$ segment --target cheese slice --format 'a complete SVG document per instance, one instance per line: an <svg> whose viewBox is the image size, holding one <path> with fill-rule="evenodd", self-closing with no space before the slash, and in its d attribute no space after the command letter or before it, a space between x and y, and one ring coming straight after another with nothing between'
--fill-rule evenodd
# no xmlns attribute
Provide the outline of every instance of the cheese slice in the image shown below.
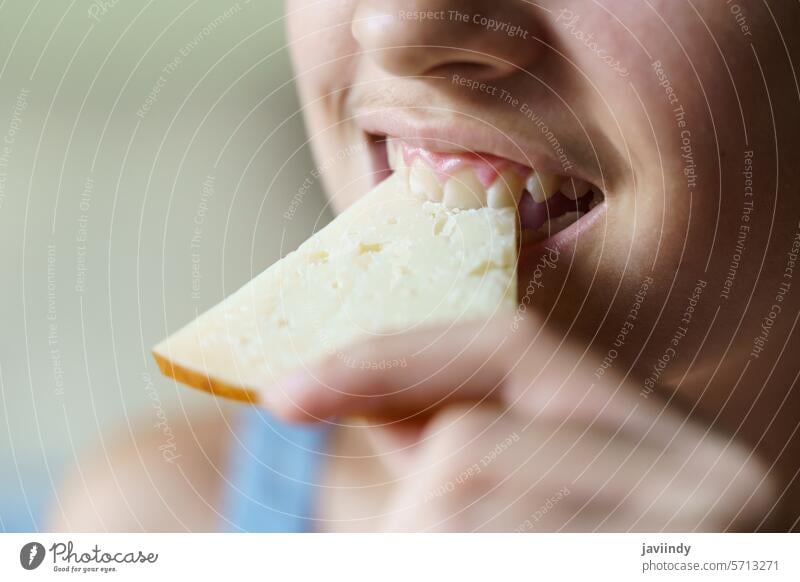
<svg viewBox="0 0 800 582"><path fill-rule="evenodd" d="M441 203L424 201L409 191L405 177L396 172L296 249L220 303L156 346L153 353L163 373L189 385L238 400L258 402L260 391L267 390L293 371L339 353L354 342L378 335L407 332L426 325L485 319L502 310L516 308L517 216L513 208L448 209Z"/></svg>

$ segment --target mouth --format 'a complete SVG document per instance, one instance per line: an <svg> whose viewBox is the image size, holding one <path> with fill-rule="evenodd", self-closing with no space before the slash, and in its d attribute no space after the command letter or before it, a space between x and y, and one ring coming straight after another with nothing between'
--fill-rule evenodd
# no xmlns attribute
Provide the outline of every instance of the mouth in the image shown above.
<svg viewBox="0 0 800 582"><path fill-rule="evenodd" d="M441 203L452 209L472 209L486 206L496 208L515 207L518 213L521 232L521 250L547 246L551 243L557 246L580 233L605 206L605 194L598 186L574 175L554 173L540 168L534 168L510 159L487 153L464 150L458 151L440 151L425 148L417 142L376 134L367 134L377 183L395 173L403 173L412 192L428 200Z"/></svg>

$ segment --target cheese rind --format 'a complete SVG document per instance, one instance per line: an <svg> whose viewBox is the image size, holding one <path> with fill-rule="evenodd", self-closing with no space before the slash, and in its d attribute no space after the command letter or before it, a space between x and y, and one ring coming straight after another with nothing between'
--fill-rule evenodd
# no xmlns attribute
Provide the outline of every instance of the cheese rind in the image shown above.
<svg viewBox="0 0 800 582"><path fill-rule="evenodd" d="M309 367L355 342L372 336L405 332L423 326L489 318L497 312L516 308L517 216L513 208L484 208L455 211L440 203L424 201L408 191L405 180L392 175L294 251L154 348L154 354L163 373L185 383L225 397L257 403L260 393L300 367Z"/></svg>

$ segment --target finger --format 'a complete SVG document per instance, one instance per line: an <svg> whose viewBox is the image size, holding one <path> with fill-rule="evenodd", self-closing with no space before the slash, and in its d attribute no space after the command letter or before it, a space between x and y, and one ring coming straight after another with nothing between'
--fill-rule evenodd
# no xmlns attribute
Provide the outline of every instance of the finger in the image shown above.
<svg viewBox="0 0 800 582"><path fill-rule="evenodd" d="M511 331L511 319L502 317L488 321L430 328L414 332L383 336L358 344L328 359L316 367L305 369L285 382L264 391L264 402L273 412L288 420L310 420L353 414L400 418L427 414L446 403L457 401L481 401L499 398L520 347L520 334Z"/></svg>
<svg viewBox="0 0 800 582"><path fill-rule="evenodd" d="M498 317L488 321L430 328L414 332L377 337L344 350L317 366L305 369L286 381L262 391L262 400L270 410L289 421L307 421L345 415L365 415L393 419L426 416L445 404L497 400L534 416L570 418L589 424L600 422L616 426L629 422L640 422L634 413L640 406L653 410L656 398L648 402L627 384L607 371L600 378L597 373L601 363L596 356L556 330L527 318Z"/></svg>

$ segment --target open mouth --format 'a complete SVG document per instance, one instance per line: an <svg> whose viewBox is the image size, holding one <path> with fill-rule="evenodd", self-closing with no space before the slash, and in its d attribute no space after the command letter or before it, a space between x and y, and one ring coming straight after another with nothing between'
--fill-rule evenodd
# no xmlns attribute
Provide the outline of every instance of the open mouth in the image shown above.
<svg viewBox="0 0 800 582"><path fill-rule="evenodd" d="M605 195L597 186L574 176L556 174L535 169L511 160L486 153L464 151L454 152L438 152L407 143L397 138L369 135L377 182L396 172L406 172L410 189L417 194L432 201L440 202L451 208L468 209L487 206L496 208L516 207L520 218L522 247L537 244L550 238L579 222L605 201Z"/></svg>

